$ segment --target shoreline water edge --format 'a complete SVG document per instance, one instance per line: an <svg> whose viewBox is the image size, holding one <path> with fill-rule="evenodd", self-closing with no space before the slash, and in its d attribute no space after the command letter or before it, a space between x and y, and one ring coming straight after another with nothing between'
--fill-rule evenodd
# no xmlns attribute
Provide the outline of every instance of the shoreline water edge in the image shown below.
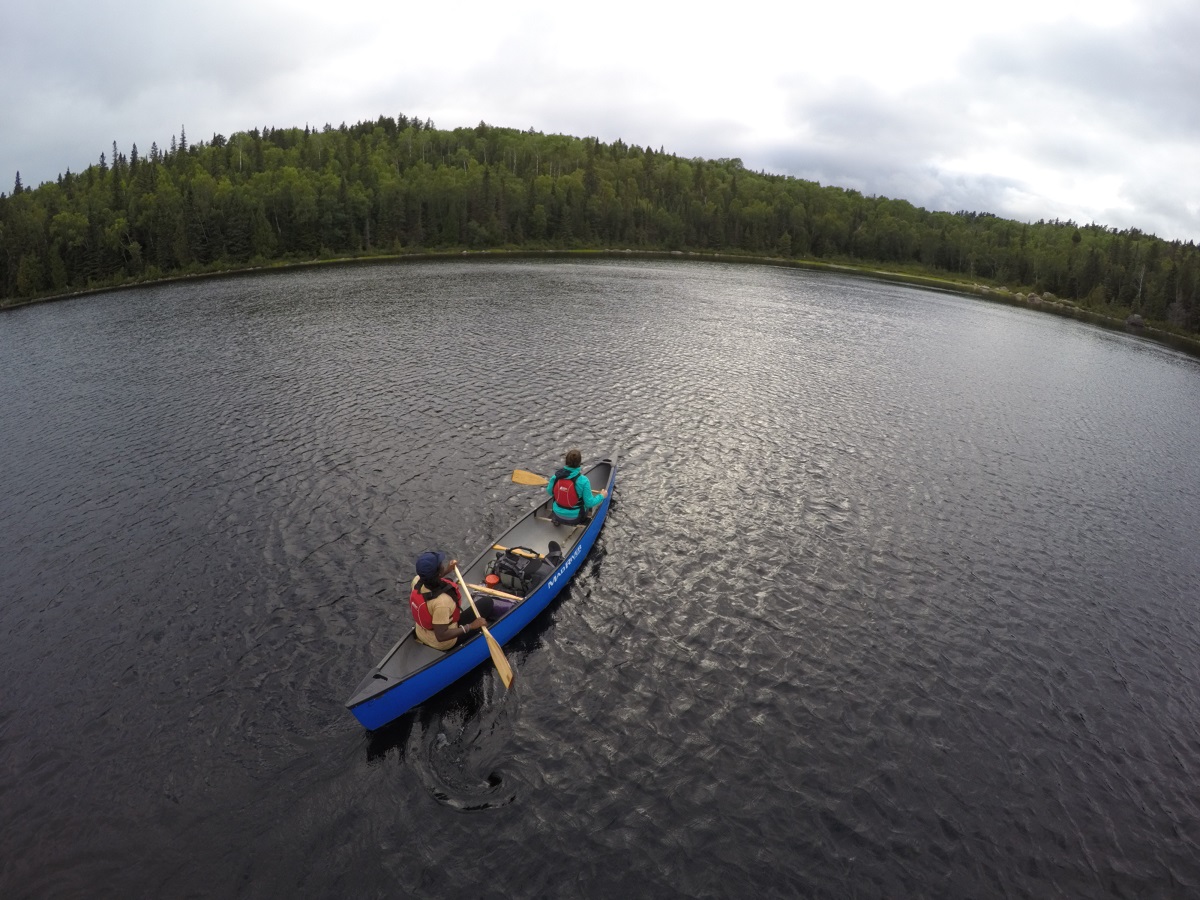
<svg viewBox="0 0 1200 900"><path fill-rule="evenodd" d="M368 264L474 260L495 261L519 259L632 259L714 262L807 269L911 285L1053 314L1144 338L1200 359L1200 339L1160 327L1160 323L1146 322L1134 314L1124 318L1089 309L1050 294L958 281L933 275L898 272L845 263L749 255L715 251L580 249L555 250L549 249L510 249L425 251L395 254L367 254L275 263L164 276L18 300L0 306L0 311L141 287L260 274L271 274L317 267Z"/></svg>

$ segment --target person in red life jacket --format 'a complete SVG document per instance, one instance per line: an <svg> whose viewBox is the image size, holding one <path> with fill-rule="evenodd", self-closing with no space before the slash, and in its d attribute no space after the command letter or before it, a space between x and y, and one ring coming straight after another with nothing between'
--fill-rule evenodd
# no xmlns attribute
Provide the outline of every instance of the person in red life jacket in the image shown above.
<svg viewBox="0 0 1200 900"><path fill-rule="evenodd" d="M416 575L411 584L410 605L415 623L415 632L419 641L437 650L449 650L459 645L484 627L486 619L494 618L495 611L492 599L485 597L474 598L482 619L477 619L471 607L461 608L460 588L452 576L457 561L441 551L425 551L416 558Z"/></svg>
<svg viewBox="0 0 1200 900"><path fill-rule="evenodd" d="M581 451L573 448L566 453L564 459L565 466L560 468L548 482L546 489L553 499L552 506L553 517L557 523L570 525L585 524L590 521L590 511L602 503L606 495L604 490L593 493L588 477L580 473L581 461Z"/></svg>

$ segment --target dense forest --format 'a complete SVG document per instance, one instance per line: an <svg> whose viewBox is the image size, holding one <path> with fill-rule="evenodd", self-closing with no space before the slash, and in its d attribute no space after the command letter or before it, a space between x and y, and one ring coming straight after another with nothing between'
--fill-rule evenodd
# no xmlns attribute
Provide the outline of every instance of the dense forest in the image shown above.
<svg viewBox="0 0 1200 900"><path fill-rule="evenodd" d="M739 159L695 160L634 145L488 126L447 130L403 115L337 127L252 130L189 144L184 130L165 148L113 150L84 171L27 189L17 176L11 194L0 196L0 306L46 296L176 275L323 258L477 249L617 249L709 252L854 264L1049 295L1110 316L1134 314L1183 332L1200 332L1200 257L1195 242L1165 241L1138 231L1056 221L1025 224L981 212L928 212L907 202L745 169Z"/></svg>

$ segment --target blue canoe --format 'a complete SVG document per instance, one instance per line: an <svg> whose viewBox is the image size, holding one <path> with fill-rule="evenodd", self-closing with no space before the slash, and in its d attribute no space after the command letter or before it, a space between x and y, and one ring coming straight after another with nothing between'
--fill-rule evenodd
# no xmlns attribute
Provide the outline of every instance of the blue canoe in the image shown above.
<svg viewBox="0 0 1200 900"><path fill-rule="evenodd" d="M550 519L549 498L532 510L496 539L467 566L460 566L463 577L477 596L486 596L484 584L488 566L502 548L524 548L542 556L549 554L552 540L561 547L561 563L543 566L541 582L531 585L525 597L488 628L501 646L509 641L544 610L580 568L604 524L612 499L617 467L612 459L604 459L586 471L594 491L605 489L608 495L593 511L592 520L585 528L555 525ZM365 728L373 730L382 727L485 663L491 665L488 645L481 634L447 652L435 650L418 641L411 626L375 667L371 669L345 705ZM402 608L407 615L407 579L402 579Z"/></svg>

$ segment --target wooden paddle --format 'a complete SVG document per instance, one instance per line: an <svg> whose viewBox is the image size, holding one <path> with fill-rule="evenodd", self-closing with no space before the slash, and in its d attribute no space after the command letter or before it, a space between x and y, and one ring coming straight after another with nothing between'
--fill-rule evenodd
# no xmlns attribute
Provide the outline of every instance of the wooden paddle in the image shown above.
<svg viewBox="0 0 1200 900"><path fill-rule="evenodd" d="M529 559L545 559L544 555L538 554L527 549L518 547L512 548L507 548L498 544L494 544L492 548L494 550L504 552L510 552L518 556Z"/></svg>
<svg viewBox="0 0 1200 900"><path fill-rule="evenodd" d="M506 689L510 688L514 678L513 670L505 657L499 644L485 625L481 629L487 642L491 658ZM479 620L484 621L478 610L465 580L456 565L454 569L456 577L464 592L472 609Z"/></svg>
<svg viewBox="0 0 1200 900"><path fill-rule="evenodd" d="M471 584L470 588L476 592L482 593L510 601L514 603L519 603L523 601L523 597L486 586L487 585Z"/></svg>
<svg viewBox="0 0 1200 900"><path fill-rule="evenodd" d="M536 473L524 470L516 469L511 476L514 483L533 486L544 486L548 484L548 479Z"/></svg>

